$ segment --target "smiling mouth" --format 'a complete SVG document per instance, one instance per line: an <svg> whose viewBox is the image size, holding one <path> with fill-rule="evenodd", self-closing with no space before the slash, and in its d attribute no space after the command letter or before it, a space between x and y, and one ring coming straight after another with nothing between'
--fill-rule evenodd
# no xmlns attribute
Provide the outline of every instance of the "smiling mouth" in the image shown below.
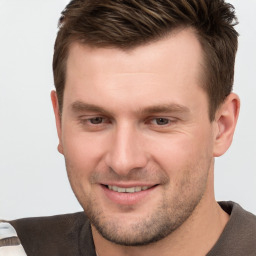
<svg viewBox="0 0 256 256"><path fill-rule="evenodd" d="M134 193L144 191L156 186L157 185L153 186L141 186L131 187L125 188L116 186L106 185L106 187L110 190L120 193Z"/></svg>

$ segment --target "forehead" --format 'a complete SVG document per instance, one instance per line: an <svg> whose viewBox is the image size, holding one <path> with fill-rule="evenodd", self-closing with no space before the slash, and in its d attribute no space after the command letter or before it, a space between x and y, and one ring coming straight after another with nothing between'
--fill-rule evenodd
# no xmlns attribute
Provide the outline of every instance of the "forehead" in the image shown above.
<svg viewBox="0 0 256 256"><path fill-rule="evenodd" d="M70 104L74 101L86 101L86 103L100 104L102 99L108 99L111 104L114 102L121 103L127 101L131 102L140 97L142 102L149 101L156 101L151 104L158 104L158 100L167 100L167 94L173 99L177 100L185 94L189 94L193 90L201 90L200 84L203 62L202 48L193 30L189 29L183 29L160 40L128 50L123 50L115 48L95 48L75 43L71 45L67 62L67 67L66 82L64 96L64 101Z"/></svg>
<svg viewBox="0 0 256 256"><path fill-rule="evenodd" d="M128 64L129 72L133 66L136 73L141 69L144 70L147 68L152 68L149 61L156 61L160 58L160 63L157 63L158 66L163 60L163 56L172 57L168 60L170 65L174 62L178 65L180 61L185 65L184 59L187 59L186 63L192 67L196 64L197 60L203 63L202 56L202 48L197 36L197 33L191 28L179 28L181 29L176 29L161 39L146 43L146 44L126 49L118 48L109 46L100 48L76 42L71 43L67 60L68 66L72 65L76 62L80 61L84 61L85 53L88 61L94 61L89 64L96 64L100 65L103 57L108 58L109 63L117 60L113 58L117 56L121 59L123 56L122 63L122 68L126 62ZM147 65L142 66L138 69L134 62L136 58L138 62L145 60ZM134 63L131 67L129 61ZM80 53L84 51L84 55ZM163 65L167 63L163 63Z"/></svg>

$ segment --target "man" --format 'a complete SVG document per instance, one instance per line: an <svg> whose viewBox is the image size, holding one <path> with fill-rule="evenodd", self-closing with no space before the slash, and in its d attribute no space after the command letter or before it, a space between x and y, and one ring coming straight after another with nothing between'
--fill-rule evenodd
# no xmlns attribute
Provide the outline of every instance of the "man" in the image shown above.
<svg viewBox="0 0 256 256"><path fill-rule="evenodd" d="M221 0L166 0L162 1L144 0L110 0L106 1L86 0L74 0L66 7L61 18L54 52L53 67L56 90L51 95L59 139L58 150L65 158L68 176L73 190L85 212L53 217L18 220L11 222L17 233L27 255L93 255L106 256L139 255L208 255L256 255L256 218L233 202L216 202L214 196L214 158L224 154L231 144L239 112L239 98L232 90L235 56L237 48L237 33L234 28L236 21L233 7Z"/></svg>

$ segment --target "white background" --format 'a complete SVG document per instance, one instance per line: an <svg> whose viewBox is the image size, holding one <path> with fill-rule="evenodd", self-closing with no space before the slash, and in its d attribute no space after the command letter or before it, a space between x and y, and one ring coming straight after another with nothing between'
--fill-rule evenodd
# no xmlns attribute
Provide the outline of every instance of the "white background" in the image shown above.
<svg viewBox="0 0 256 256"><path fill-rule="evenodd" d="M81 210L70 188L66 174L63 157L57 151L57 137L50 99L50 92L53 87L53 82L51 66L54 42L57 30L57 21L61 11L67 5L68 0L0 0L0 157L0 218L10 219L31 216L40 216L71 212ZM236 66L235 87L234 91L239 94L242 101L241 113L233 144L229 151L223 157L216 159L215 180L216 196L217 200L232 200L240 203L243 207L256 214L256 121L256 86L255 82L256 64L256 0L230 0L236 8L240 23L237 28L240 34L239 47Z"/></svg>

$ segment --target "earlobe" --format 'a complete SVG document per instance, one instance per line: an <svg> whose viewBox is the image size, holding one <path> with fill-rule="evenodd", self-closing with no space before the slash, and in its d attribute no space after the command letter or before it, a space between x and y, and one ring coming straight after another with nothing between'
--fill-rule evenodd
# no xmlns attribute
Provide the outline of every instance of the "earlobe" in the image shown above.
<svg viewBox="0 0 256 256"><path fill-rule="evenodd" d="M63 148L61 143L60 141L57 147L58 152L62 154L63 154Z"/></svg>
<svg viewBox="0 0 256 256"><path fill-rule="evenodd" d="M217 157L222 155L227 151L230 146L231 145L235 129L239 113L240 107L240 101L239 97L235 94L231 93L217 111L215 121L217 125L214 144L214 157Z"/></svg>
<svg viewBox="0 0 256 256"><path fill-rule="evenodd" d="M54 112L55 117L56 125L59 141L58 147L57 148L59 152L59 153L63 154L63 149L61 139L61 120L59 108L58 100L56 91L51 91L51 99Z"/></svg>

